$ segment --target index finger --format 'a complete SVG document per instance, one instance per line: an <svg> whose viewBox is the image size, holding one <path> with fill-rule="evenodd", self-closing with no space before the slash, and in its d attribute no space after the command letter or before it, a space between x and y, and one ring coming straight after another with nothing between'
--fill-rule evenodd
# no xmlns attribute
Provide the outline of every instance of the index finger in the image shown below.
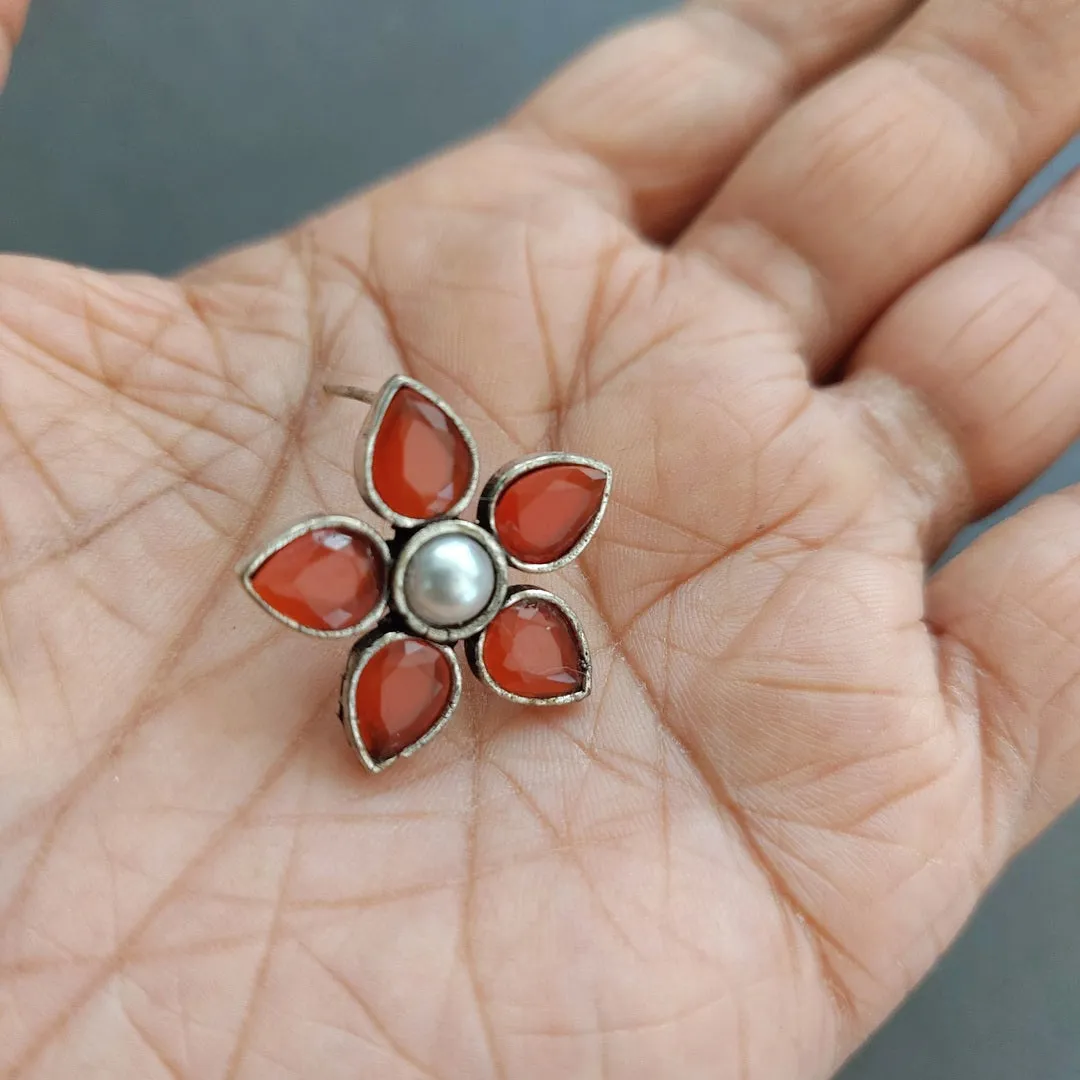
<svg viewBox="0 0 1080 1080"><path fill-rule="evenodd" d="M642 22L605 39L565 68L524 107L511 123L538 128L562 149L587 155L603 164L610 184L629 204L637 226L652 239L669 239L701 208L722 180L764 129L804 90L874 42L922 0L693 0L679 12Z"/></svg>

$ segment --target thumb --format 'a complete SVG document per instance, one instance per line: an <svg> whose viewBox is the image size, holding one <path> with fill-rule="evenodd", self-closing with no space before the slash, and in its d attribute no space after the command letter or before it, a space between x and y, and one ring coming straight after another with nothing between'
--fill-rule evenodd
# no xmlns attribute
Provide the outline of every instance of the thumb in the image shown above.
<svg viewBox="0 0 1080 1080"><path fill-rule="evenodd" d="M30 0L0 0L0 89L2 89L7 76L13 51L23 28Z"/></svg>

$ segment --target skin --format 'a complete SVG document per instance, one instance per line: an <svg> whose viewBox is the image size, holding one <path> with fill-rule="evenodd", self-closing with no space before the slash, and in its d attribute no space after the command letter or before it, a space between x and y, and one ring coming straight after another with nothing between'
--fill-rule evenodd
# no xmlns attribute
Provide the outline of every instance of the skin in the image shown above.
<svg viewBox="0 0 1080 1080"><path fill-rule="evenodd" d="M732 0L698 4L597 46L499 128L282 235L165 282L10 256L0 258L0 1062L4 1078L555 1078L802 1080L829 1076L899 1003L962 927L993 877L1080 793L1080 495L1069 490L1035 504L936 573L927 569L960 526L1015 493L1080 433L1080 184L1069 183L1010 233L976 242L1005 204L1080 121L1080 7L1072 0ZM546 582L574 605L594 646L597 688L587 703L552 714L520 709L485 695L471 677L455 723L424 753L372 779L352 759L333 714L346 645L302 639L261 614L234 581L236 560L301 517L359 509L350 460L363 406L323 396L324 380L372 386L405 370L447 397L476 434L486 472L523 453L561 447L609 461L617 487L602 531L576 566ZM25 0L0 0L0 68L25 16Z"/></svg>

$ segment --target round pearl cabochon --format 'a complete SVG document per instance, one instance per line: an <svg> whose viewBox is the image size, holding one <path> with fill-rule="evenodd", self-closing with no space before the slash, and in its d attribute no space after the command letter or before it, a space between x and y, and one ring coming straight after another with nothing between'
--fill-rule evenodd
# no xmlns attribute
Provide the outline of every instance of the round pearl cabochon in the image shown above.
<svg viewBox="0 0 1080 1080"><path fill-rule="evenodd" d="M490 556L481 544L469 536L451 533L434 537L420 548L410 560L405 574L404 587L405 599L411 611L430 626L441 628L460 627L478 616L490 602L495 589L496 580L495 569Z"/></svg>

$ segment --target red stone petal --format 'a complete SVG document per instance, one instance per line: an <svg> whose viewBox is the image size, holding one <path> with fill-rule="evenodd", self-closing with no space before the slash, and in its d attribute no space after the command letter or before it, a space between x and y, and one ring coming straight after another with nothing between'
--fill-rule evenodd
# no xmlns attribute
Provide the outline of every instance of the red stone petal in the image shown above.
<svg viewBox="0 0 1080 1080"><path fill-rule="evenodd" d="M326 632L348 630L361 624L380 603L385 589L386 571L382 554L371 537L337 526L315 528L298 536L265 560L253 573L250 580L252 589L274 612L308 629Z"/></svg>
<svg viewBox="0 0 1080 1080"><path fill-rule="evenodd" d="M585 663L583 647L569 620L556 604L540 599L528 599L505 607L487 628L484 639L482 660L488 675L499 687L516 696L533 700L540 700L576 694L585 687Z"/></svg>
<svg viewBox="0 0 1080 1080"><path fill-rule="evenodd" d="M465 497L472 483L474 465L469 446L457 423L440 407L413 388L403 385L395 392L386 409L374 438L372 462L372 482L376 492L390 510L409 519L427 521L445 514Z"/></svg>
<svg viewBox="0 0 1080 1080"><path fill-rule="evenodd" d="M365 747L373 760L378 764L394 757L424 737L440 720L448 707L453 689L453 675L450 663L442 651L420 638L392 639L376 652L366 663L357 680L355 702L358 728Z"/></svg>
<svg viewBox="0 0 1080 1080"><path fill-rule="evenodd" d="M523 564L539 566L557 561L572 551L589 530L602 507L609 477L604 470L584 464L554 464L541 466L513 480L500 494L494 510L494 523L497 536L508 554Z"/></svg>

